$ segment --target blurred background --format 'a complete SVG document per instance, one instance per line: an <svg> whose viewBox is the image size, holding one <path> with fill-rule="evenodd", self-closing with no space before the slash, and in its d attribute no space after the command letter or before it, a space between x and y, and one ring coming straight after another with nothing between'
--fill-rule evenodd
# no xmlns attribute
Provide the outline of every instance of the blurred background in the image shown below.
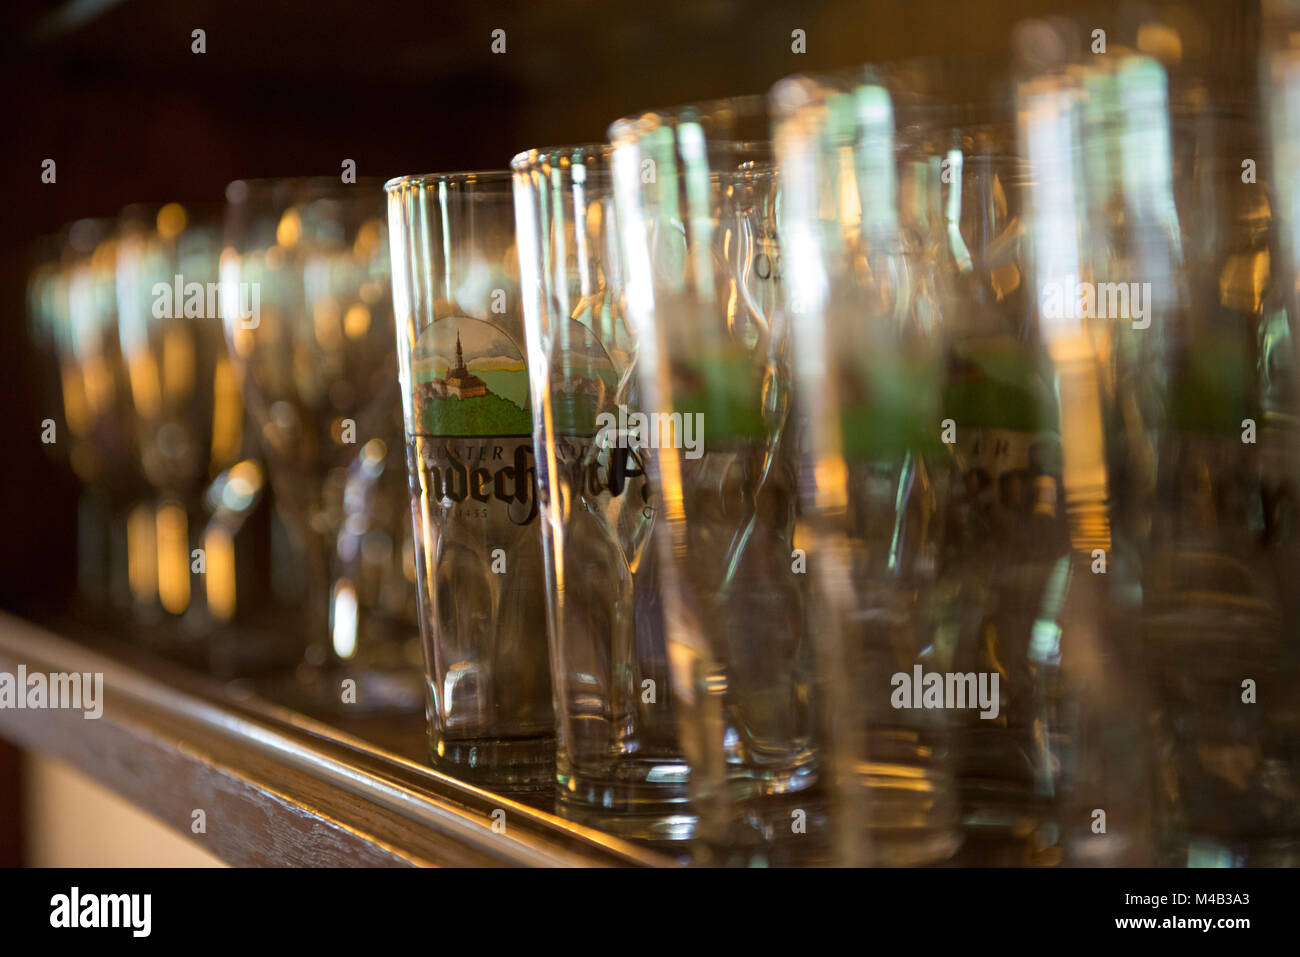
<svg viewBox="0 0 1300 957"><path fill-rule="evenodd" d="M953 0L810 0L795 7L777 0L688 0L628 5L590 0L426 4L321 2L306 5L204 0L180 5L154 0L12 0L0 15L0 92L6 147L2 155L6 229L0 230L0 374L7 406L0 423L5 453L0 496L0 607L17 610L58 601L72 590L75 577L76 481L40 444L43 410L23 313L33 241L80 217L114 217L129 203L222 202L225 184L237 178L339 174L344 159L353 159L361 178L454 169L501 168L520 149L604 138L609 121L639 109L728 94L764 92L781 76L925 55L964 55L987 59L989 77L1004 71L1011 57L1012 25L1025 18L1061 15L1106 30L1110 43L1137 46L1140 25L1158 20L1176 27L1182 43L1176 57L1210 79L1214 90L1253 113L1263 0L1189 0L1175 4L1097 4L1034 0L960 3ZM0 742L0 865L19 862L18 755ZM41 183L42 162L57 162L57 183ZM806 32L806 53L792 53L791 31ZM492 53L492 31L506 31L506 53ZM205 30L206 53L190 52L195 29Z"/></svg>

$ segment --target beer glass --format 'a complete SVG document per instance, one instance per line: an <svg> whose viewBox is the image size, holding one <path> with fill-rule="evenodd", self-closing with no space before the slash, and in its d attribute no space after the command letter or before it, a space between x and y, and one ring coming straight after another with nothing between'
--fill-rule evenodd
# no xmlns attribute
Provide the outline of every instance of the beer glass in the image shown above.
<svg viewBox="0 0 1300 957"><path fill-rule="evenodd" d="M776 85L771 96L783 182L782 259L799 399L809 448L800 488L808 531L805 546L816 598L811 618L831 716L835 851L842 864L935 864L951 858L959 843L957 805L948 759L947 712L915 709L923 674L938 671L943 654L937 582L944 518L950 503L951 458L942 442L944 349L934 260L925 260L939 185L939 159L905 143L897 134L893 96L877 74L867 72L836 78L792 78ZM900 212L901 171L906 171L910 207ZM910 690L900 709L897 692Z"/></svg>
<svg viewBox="0 0 1300 957"><path fill-rule="evenodd" d="M303 664L289 681L267 690L317 710L347 710L382 692L387 683L368 680L383 661L371 659L372 643L359 633L355 591L334 588L339 538L344 520L348 472L371 440L388 441L394 430L398 394L391 364L393 341L383 200L378 181L345 184L333 179L237 181L227 187L225 241L220 263L220 299L230 357L242 389L248 419L262 440L276 505L293 535L306 572Z"/></svg>
<svg viewBox="0 0 1300 957"><path fill-rule="evenodd" d="M1156 849L1159 863L1180 866L1294 865L1300 856L1297 840L1300 755L1294 745L1299 710L1291 692L1300 674L1295 636L1297 549L1292 506L1296 492L1295 277L1284 240L1293 171L1285 132L1273 145L1282 152L1256 169L1243 158L1267 155L1249 118L1181 75L1182 96L1160 62L1132 54L1115 62L1103 78L1112 112L1103 130L1112 160L1107 177L1093 177L1108 242L1097 247L1093 271L1144 309L1130 336L1149 342L1139 376L1153 394L1143 434L1150 461L1144 475L1153 503L1140 527L1144 607L1142 645L1151 681L1151 723L1158 762ZM1264 74L1277 107L1288 97L1285 69Z"/></svg>
<svg viewBox="0 0 1300 957"><path fill-rule="evenodd" d="M212 219L174 202L160 206L132 206L121 215L116 285L119 342L128 378L141 467L157 498L136 507L130 522L152 532L156 542L157 597L161 612L184 621L188 627L167 635L169 651L207 630L206 563L196 567L191 550L203 546L203 491L208 482L238 458L242 444L242 405L225 344L218 298L219 229ZM224 553L218 548L212 557L220 565ZM227 571L218 567L213 573L219 581Z"/></svg>
<svg viewBox="0 0 1300 957"><path fill-rule="evenodd" d="M547 582L548 622L557 717L557 801L562 814L627 838L673 840L692 835L694 819L688 805L687 768L678 745L660 595L661 578L651 536L659 506L646 474L645 450L630 440L629 417L644 413L637 375L637 338L626 311L608 148L604 144L527 151L513 160L516 217Z"/></svg>
<svg viewBox="0 0 1300 957"><path fill-rule="evenodd" d="M1088 154L1094 144L1085 132L1084 106L1089 101L1080 74L1057 69L1024 79L1016 89L1016 138L1020 163L1007 169L1024 226L1026 294L1015 313L1026 325L1044 453L1030 459L1027 526L1038 525L1029 547L1014 551L1020 590L1007 591L1007 585L994 579L1008 612L1003 634L1024 636L1024 657L1008 669L1008 724L1025 739L1041 742L1030 756L1027 777L1006 774L1012 752L986 747L962 769L976 780L981 761L990 780L1009 798L1016 787L1030 800L1022 804L1024 821L1033 823L1019 830L1005 810L1015 805L991 790L981 807L994 846L1019 855L1006 863L1128 866L1150 863L1151 790L1154 780L1148 725L1148 674L1139 648L1142 563L1134 502L1143 491L1140 449L1150 406L1134 378L1155 375L1156 337L1141 342L1142 324L1078 308L1091 300L1076 298L1081 283L1094 280L1099 227L1088 214ZM991 637L981 646L998 652L999 661L1010 657L1002 650L1013 646ZM1154 152L1138 160L1147 170L1158 168L1160 157ZM1015 590L1014 574L1000 577ZM1166 283L1165 303L1175 298Z"/></svg>
<svg viewBox="0 0 1300 957"><path fill-rule="evenodd" d="M78 505L78 580L84 596L94 604L105 603L145 618L156 601L153 530L130 522L147 491L139 467L128 376L118 338L115 270L118 247L118 223L84 218L65 229L61 276L49 289L50 337L57 357L63 416L57 441L66 448L69 462L84 489Z"/></svg>
<svg viewBox="0 0 1300 957"><path fill-rule="evenodd" d="M629 314L639 341L636 368L646 420L639 429L659 505L653 532L662 576L667 647L676 709L699 823L698 860L709 863L768 863L810 859L820 837L823 815L815 787L819 779L813 662L805 624L807 579L798 541L790 344L780 281L780 179L772 158L764 101L752 96L630 116L611 125L613 177Z"/></svg>
<svg viewBox="0 0 1300 957"><path fill-rule="evenodd" d="M533 446L533 425L516 246L511 173L501 171L404 177L386 184L400 390L404 415L422 635L425 651L431 756L436 766L467 780L505 791L554 788L555 732L546 636L546 609Z"/></svg>

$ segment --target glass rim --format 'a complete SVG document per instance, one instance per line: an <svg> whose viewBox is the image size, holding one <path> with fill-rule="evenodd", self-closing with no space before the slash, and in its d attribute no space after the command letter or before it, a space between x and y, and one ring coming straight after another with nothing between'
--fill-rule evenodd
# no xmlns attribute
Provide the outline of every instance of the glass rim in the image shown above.
<svg viewBox="0 0 1300 957"><path fill-rule="evenodd" d="M600 141L582 142L525 149L515 154L510 161L510 171L520 172L530 168L540 162L542 158L547 158L562 154L571 155L581 153L584 157L590 155L598 155L607 162L612 158L613 148L608 142Z"/></svg>
<svg viewBox="0 0 1300 957"><path fill-rule="evenodd" d="M383 186L385 193L390 193L407 188L422 188L443 183L468 185L472 184L495 185L501 183L512 184L513 178L512 169L494 169L427 173L403 175L389 179Z"/></svg>
<svg viewBox="0 0 1300 957"><path fill-rule="evenodd" d="M702 116L710 116L730 107L738 117L756 119L766 124L771 123L765 93L746 93L687 102L664 108L650 108L625 115L613 121L608 127L607 136L612 145L615 140L620 139L628 133L635 133L637 127L651 117L661 118L660 126L676 124L687 114L692 112Z"/></svg>

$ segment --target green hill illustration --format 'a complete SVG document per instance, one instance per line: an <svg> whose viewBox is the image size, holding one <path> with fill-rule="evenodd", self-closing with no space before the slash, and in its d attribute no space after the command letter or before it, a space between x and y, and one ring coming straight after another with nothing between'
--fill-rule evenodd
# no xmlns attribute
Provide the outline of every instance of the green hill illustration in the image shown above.
<svg viewBox="0 0 1300 957"><path fill-rule="evenodd" d="M424 405L421 415L422 427L431 435L529 435L532 431L532 418L529 412L494 394L489 394L463 399L450 398L434 399Z"/></svg>
<svg viewBox="0 0 1300 957"><path fill-rule="evenodd" d="M414 400L418 423L427 434L445 436L529 435L532 431L532 417L528 406L528 376L521 351L508 335L490 323L466 317L443 317L424 330L417 341L412 364Z"/></svg>

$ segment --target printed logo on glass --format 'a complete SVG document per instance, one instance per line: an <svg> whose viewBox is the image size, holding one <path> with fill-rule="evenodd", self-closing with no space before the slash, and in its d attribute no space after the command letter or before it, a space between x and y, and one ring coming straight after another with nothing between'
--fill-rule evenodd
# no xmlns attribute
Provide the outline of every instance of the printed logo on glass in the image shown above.
<svg viewBox="0 0 1300 957"><path fill-rule="evenodd" d="M528 377L524 357L518 345L495 325L460 315L437 320L420 334L413 353L412 373L416 427L431 436L531 436L532 414L528 406Z"/></svg>

